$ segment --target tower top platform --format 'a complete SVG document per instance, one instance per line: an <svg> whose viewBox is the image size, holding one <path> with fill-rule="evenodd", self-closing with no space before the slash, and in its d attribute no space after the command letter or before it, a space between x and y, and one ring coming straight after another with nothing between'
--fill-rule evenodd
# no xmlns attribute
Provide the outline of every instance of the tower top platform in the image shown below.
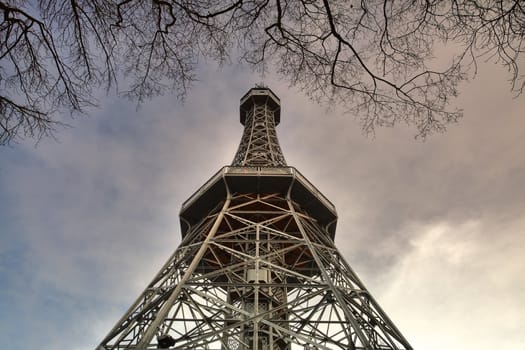
<svg viewBox="0 0 525 350"><path fill-rule="evenodd" d="M240 121L242 125L245 125L247 113L252 109L254 105L267 105L273 112L275 126L280 123L280 99L275 95L271 89L263 87L257 87L251 89L241 98L240 103Z"/></svg>

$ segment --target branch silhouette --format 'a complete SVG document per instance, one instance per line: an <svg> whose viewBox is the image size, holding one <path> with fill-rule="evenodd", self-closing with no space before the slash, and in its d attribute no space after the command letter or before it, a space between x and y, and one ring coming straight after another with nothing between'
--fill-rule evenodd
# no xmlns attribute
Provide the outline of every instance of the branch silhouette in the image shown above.
<svg viewBox="0 0 525 350"><path fill-rule="evenodd" d="M222 64L235 58L262 71L272 68L316 101L336 103L358 118L364 131L372 134L377 127L406 123L416 126L418 136L424 137L443 130L462 116L462 112L450 106L450 102L458 93L458 83L476 74L480 60L490 60L503 65L508 71L511 90L519 97L525 88L523 60L525 25L525 5L519 0L404 0L398 1L380 0L232 0L228 1L210 0L199 1L185 0L41 0L34 8L34 2L5 0L0 3L0 144L8 144L27 137L38 139L49 136L61 125L59 114L66 112L76 116L97 103L93 93L102 87L109 90L114 87L122 94L141 103L147 99L166 92L173 92L183 99L196 78L199 59L205 58ZM434 55L438 51L450 53L447 61L436 64Z"/></svg>

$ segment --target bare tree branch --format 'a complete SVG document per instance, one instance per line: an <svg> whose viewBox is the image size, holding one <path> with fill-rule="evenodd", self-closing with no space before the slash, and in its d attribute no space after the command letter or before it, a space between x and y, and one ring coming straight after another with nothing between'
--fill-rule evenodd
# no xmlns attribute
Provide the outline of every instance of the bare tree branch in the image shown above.
<svg viewBox="0 0 525 350"><path fill-rule="evenodd" d="M171 90L183 99L195 79L198 61L204 57L222 64L236 57L262 71L274 69L316 101L336 103L360 119L364 131L372 134L377 126L391 126L401 122L414 125L422 137L445 130L447 125L461 118L461 111L451 108L450 102L456 96L458 83L477 73L479 59L490 60L503 65L509 72L510 89L520 96L525 88L523 62L525 23L525 6L520 0L295 0L148 0L40 0L36 9L31 1L0 0L0 145L28 137L52 136L63 112L78 114L96 103L92 92L101 87L108 89L114 86L124 95L140 102ZM448 62L435 62L434 54L437 49L450 52Z"/></svg>

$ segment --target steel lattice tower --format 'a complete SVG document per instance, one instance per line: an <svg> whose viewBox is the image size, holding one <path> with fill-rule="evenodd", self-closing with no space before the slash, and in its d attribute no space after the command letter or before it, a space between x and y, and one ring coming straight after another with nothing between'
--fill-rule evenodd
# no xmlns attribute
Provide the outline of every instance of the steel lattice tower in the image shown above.
<svg viewBox="0 0 525 350"><path fill-rule="evenodd" d="M119 349L202 349L231 350L382 349L408 350L413 349L383 311L335 247L334 239L337 216L334 206L294 168L287 166L279 145L275 129L280 120L280 101L268 88L253 88L241 99L240 118L245 128L240 145L231 166L225 166L183 204L180 214L182 242L144 291L96 349L100 350Z"/></svg>

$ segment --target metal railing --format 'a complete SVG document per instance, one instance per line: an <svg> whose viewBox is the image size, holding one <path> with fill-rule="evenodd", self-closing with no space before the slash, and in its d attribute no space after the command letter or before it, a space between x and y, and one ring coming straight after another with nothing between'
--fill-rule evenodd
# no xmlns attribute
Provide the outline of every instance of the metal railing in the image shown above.
<svg viewBox="0 0 525 350"><path fill-rule="evenodd" d="M321 203L335 214L336 210L335 206L305 177L294 167L242 167L224 166L182 204L181 212L183 211L192 203L212 186L217 181L227 175L244 176L289 176L294 178L313 194Z"/></svg>

